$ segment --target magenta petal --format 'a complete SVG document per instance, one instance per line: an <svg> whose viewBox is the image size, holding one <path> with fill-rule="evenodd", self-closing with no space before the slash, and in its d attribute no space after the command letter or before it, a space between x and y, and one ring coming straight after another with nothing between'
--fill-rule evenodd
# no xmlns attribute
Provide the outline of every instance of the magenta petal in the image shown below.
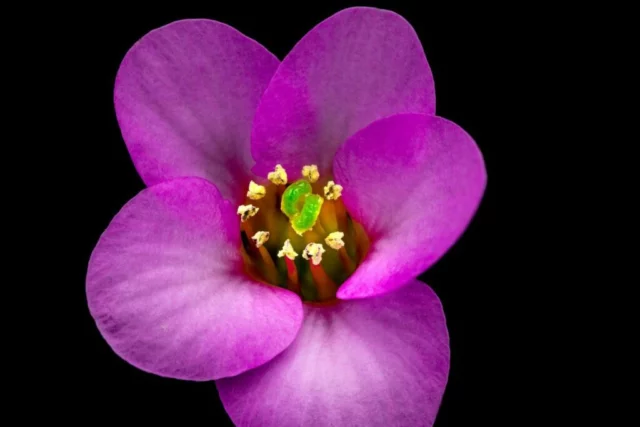
<svg viewBox="0 0 640 427"><path fill-rule="evenodd" d="M432 74L417 35L409 23L395 12L365 7L344 9L317 25L293 48L280 65L259 104L254 123L251 150L257 165L252 170L263 177L279 163L297 175L304 164L316 164L322 172L329 169L337 147L355 132L375 120L393 114L405 112L417 112L431 114L435 112L435 98Z"/></svg>
<svg viewBox="0 0 640 427"><path fill-rule="evenodd" d="M142 191L117 214L101 237L90 259L86 287L90 310L102 335L117 354L136 367L158 375L189 380L209 380L237 374L265 363L286 348L293 341L302 322L303 311L300 299L291 292L252 281L241 273L239 222L231 204L223 200L218 190L204 179L184 178L165 182Z"/></svg>
<svg viewBox="0 0 640 427"><path fill-rule="evenodd" d="M115 108L122 133L136 168L147 185L152 185L174 177L195 176L208 179L218 187L225 198L232 199L239 196L247 182L253 161L250 154L250 140L251 124L259 99L278 65L278 59L258 43L225 24L202 19L177 21L148 33L132 47L123 60L117 75L115 87Z"/></svg>
<svg viewBox="0 0 640 427"><path fill-rule="evenodd" d="M380 294L401 286L421 273L438 260L455 242L464 231L474 214L482 198L486 183L486 173L481 153L471 137L455 124L439 117L416 114L402 114L380 120L360 131L348 140L335 155L334 168L336 182L344 186L343 201L350 214L364 226L372 242L369 254L355 272L340 288L337 295L340 299L359 298Z"/></svg>
<svg viewBox="0 0 640 427"><path fill-rule="evenodd" d="M236 426L259 426L270 427L305 426L313 427L328 426L431 426L435 420L448 377L449 365L449 345L445 319L441 305L435 293L423 283L414 280L407 286L394 292L375 298L342 302L330 307L305 307L305 318L298 336L290 347L269 363L236 377L226 378L216 382L222 402Z"/></svg>

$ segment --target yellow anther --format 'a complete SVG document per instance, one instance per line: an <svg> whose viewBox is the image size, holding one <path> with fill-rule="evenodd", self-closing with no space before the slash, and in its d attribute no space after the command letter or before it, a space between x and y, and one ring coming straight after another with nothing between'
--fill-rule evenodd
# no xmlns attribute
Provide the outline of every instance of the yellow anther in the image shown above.
<svg viewBox="0 0 640 427"><path fill-rule="evenodd" d="M241 216L241 221L244 222L251 217L252 217L257 214L258 210L260 209L250 204L248 205L240 205L237 210L237 214Z"/></svg>
<svg viewBox="0 0 640 427"><path fill-rule="evenodd" d="M302 255L305 260L309 260L311 258L313 265L319 265L322 260L322 255L325 251L322 244L318 243L309 243L305 248Z"/></svg>
<svg viewBox="0 0 640 427"><path fill-rule="evenodd" d="M341 195L343 188L342 186L337 184L336 185L334 181L328 181L327 185L324 186L324 194L326 199L329 200L337 200Z"/></svg>
<svg viewBox="0 0 640 427"><path fill-rule="evenodd" d="M344 233L339 231L337 231L329 234L325 239L326 244L330 247L335 250L338 250L345 246L345 242L341 239L344 237Z"/></svg>
<svg viewBox="0 0 640 427"><path fill-rule="evenodd" d="M319 178L319 174L318 169L316 165L307 165L302 168L302 175L310 181L308 182L315 183Z"/></svg>
<svg viewBox="0 0 640 427"><path fill-rule="evenodd" d="M250 181L248 193L247 191L247 197L253 200L258 200L262 198L266 195L266 190L264 186L256 184L254 181Z"/></svg>
<svg viewBox="0 0 640 427"><path fill-rule="evenodd" d="M263 231L258 231L251 237L256 243L256 247L259 248L267 241L269 240L270 234L269 232Z"/></svg>
<svg viewBox="0 0 640 427"><path fill-rule="evenodd" d="M294 250L291 244L290 239L287 239L284 243L282 250L279 251L277 255L280 259L284 256L291 260L295 260L295 258L299 255Z"/></svg>
<svg viewBox="0 0 640 427"><path fill-rule="evenodd" d="M288 181L288 177L286 172L284 168L279 164L277 164L273 172L268 172L268 178L273 184L278 185L286 185Z"/></svg>

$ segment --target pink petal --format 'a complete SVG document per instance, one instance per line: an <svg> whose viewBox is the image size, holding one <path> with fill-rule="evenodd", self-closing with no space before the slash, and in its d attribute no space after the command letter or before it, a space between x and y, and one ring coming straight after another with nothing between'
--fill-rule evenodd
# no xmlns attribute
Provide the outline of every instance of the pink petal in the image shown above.
<svg viewBox="0 0 640 427"><path fill-rule="evenodd" d="M250 154L250 128L258 101L279 63L278 59L258 43L225 24L209 20L184 20L171 23L147 34L133 46L122 61L115 84L115 108L122 133L136 168L148 186L176 177L195 176L210 180L219 188L225 198L234 199L242 195L243 187L248 183L250 167L254 164Z"/></svg>
<svg viewBox="0 0 640 427"><path fill-rule="evenodd" d="M113 350L125 360L142 370L163 376L193 380L209 380L237 374L265 363L286 348L294 339L301 325L303 313L301 301L295 294L282 289L254 282L241 273L239 222L231 204L223 200L218 190L207 181L197 178L185 178L165 182L142 191L118 213L100 239L90 259L86 285L89 307L100 331Z"/></svg>
<svg viewBox="0 0 640 427"><path fill-rule="evenodd" d="M236 377L222 379L216 382L222 402L235 425L273 427L302 426L316 427L325 426L431 426L436 416L446 384L449 370L449 345L445 319L440 302L434 292L423 283L414 280L406 287L380 297L354 301L342 301L338 305L327 307L305 307L305 320L298 336L290 347L269 363Z"/></svg>
<svg viewBox="0 0 640 427"><path fill-rule="evenodd" d="M395 12L365 7L345 9L317 25L297 44L280 65L260 102L255 118L252 136L252 153L257 165L253 169L257 175L265 176L278 162L287 169L298 173L304 164L316 164L323 171L329 170L336 150L350 135L375 120L390 115L403 112L435 113L435 99L433 78L419 39L409 23Z"/></svg>
<svg viewBox="0 0 640 427"><path fill-rule="evenodd" d="M372 242L370 252L356 271L339 289L337 296L342 299L357 298L380 294L401 286L434 264L459 238L474 215L483 195L486 183L486 173L481 153L471 137L455 124L439 117L416 114L402 114L380 120L360 131L348 140L335 155L334 168L336 182L344 186L343 201L350 214L365 227Z"/></svg>

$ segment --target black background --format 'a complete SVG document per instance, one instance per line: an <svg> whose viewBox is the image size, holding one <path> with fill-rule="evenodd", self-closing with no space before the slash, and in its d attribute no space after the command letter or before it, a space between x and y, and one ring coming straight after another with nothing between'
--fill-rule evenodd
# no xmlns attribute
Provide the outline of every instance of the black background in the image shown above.
<svg viewBox="0 0 640 427"><path fill-rule="evenodd" d="M210 18L226 23L259 42L281 59L305 33L322 20L343 8L356 4L347 2L315 5L257 7L242 3L218 5L213 2L201 7L184 7L178 2L162 8L159 4L139 10L134 7L76 10L82 17L66 28L65 49L72 58L73 66L65 69L65 86L78 92L78 101L65 114L66 120L73 123L73 131L64 149L69 150L75 166L67 185L74 209L69 215L79 240L73 244L72 268L63 290L65 309L58 316L58 337L51 353L56 354L56 382L47 385L54 391L65 388L64 396L54 409L71 419L128 422L178 421L180 426L203 421L208 425L232 425L221 404L214 383L197 383L166 379L142 372L120 359L102 339L87 309L84 287L87 262L97 240L119 209L144 187L133 166L119 131L112 103L114 79L120 62L129 48L147 32L177 19L190 18ZM501 386L497 370L507 367L509 354L498 350L497 344L510 340L509 335L501 335L500 302L509 299L508 291L498 287L494 269L509 249L500 245L494 232L495 183L500 181L498 158L505 142L504 118L513 107L500 96L509 90L513 42L498 11L464 5L441 6L401 4L397 2L369 2L357 4L391 9L402 15L414 26L423 45L435 79L438 115L456 122L475 139L484 156L488 173L488 185L482 204L465 234L441 260L421 277L441 298L447 318L452 352L450 378L435 426L495 425L506 417L505 398L511 391Z"/></svg>

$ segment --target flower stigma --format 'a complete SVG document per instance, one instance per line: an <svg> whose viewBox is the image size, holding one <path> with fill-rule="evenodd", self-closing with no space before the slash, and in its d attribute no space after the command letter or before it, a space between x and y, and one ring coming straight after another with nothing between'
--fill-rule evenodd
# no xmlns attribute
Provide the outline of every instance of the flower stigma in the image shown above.
<svg viewBox="0 0 640 427"><path fill-rule="evenodd" d="M279 163L263 182L250 181L246 195L248 204L238 206L237 212L241 220L242 253L245 271L255 280L272 285L285 288L299 295L306 304L323 304L337 302L336 293L340 285L344 283L366 256L370 245L369 240L362 226L349 215L340 199L343 187L332 180L330 174L323 173L322 179L316 165L308 165L302 168L301 178L290 183L286 170Z"/></svg>

